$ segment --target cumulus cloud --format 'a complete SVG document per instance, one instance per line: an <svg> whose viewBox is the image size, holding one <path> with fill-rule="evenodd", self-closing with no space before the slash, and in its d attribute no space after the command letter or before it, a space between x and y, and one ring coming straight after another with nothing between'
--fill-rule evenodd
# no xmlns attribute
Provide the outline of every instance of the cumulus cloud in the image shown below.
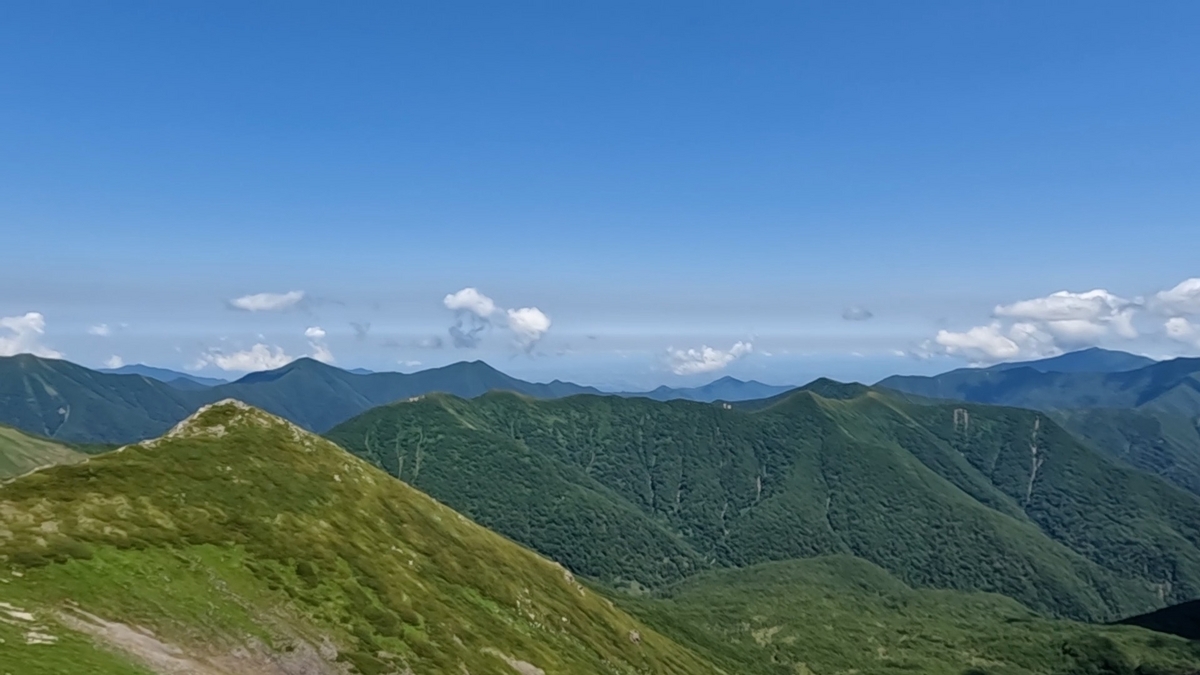
<svg viewBox="0 0 1200 675"><path fill-rule="evenodd" d="M941 328L933 339L925 342L912 354L923 358L939 354L962 357L977 364L1040 358L1099 344L1112 339L1132 340L1140 336L1134 320L1145 304L1141 298L1127 300L1102 288L1084 292L1059 291L1045 296L995 306L992 312L993 321L960 332Z"/></svg>
<svg viewBox="0 0 1200 675"><path fill-rule="evenodd" d="M874 314L865 307L857 306L852 306L844 309L842 313L842 319L849 321L865 321L873 318Z"/></svg>
<svg viewBox="0 0 1200 675"><path fill-rule="evenodd" d="M100 323L89 327L87 330L88 334L103 337L107 337L111 335L112 332L111 327L104 323Z"/></svg>
<svg viewBox="0 0 1200 675"><path fill-rule="evenodd" d="M1200 349L1200 327L1190 322L1187 318L1181 317L1173 317L1165 322L1164 326L1167 336L1171 339L1189 346Z"/></svg>
<svg viewBox="0 0 1200 675"><path fill-rule="evenodd" d="M26 353L45 358L62 358L62 353L41 344L41 339L45 332L45 320L43 314L36 312L30 312L20 316L0 317L0 356L13 356L19 354Z"/></svg>
<svg viewBox="0 0 1200 675"><path fill-rule="evenodd" d="M251 312L272 311L280 311L294 308L304 301L306 295L304 291L291 291L284 293L260 293L243 296L229 301L229 306L234 309Z"/></svg>
<svg viewBox="0 0 1200 675"><path fill-rule="evenodd" d="M459 311L468 311L482 318L489 318L496 310L496 306L493 300L472 287L468 287L445 297L443 302L448 309Z"/></svg>
<svg viewBox="0 0 1200 675"><path fill-rule="evenodd" d="M413 368L421 366L422 362L418 360L403 360L398 362L401 365L408 368Z"/></svg>
<svg viewBox="0 0 1200 675"><path fill-rule="evenodd" d="M111 369L117 369L123 367L125 364L124 360L118 355L111 355L104 363L105 367Z"/></svg>
<svg viewBox="0 0 1200 675"><path fill-rule="evenodd" d="M529 307L505 310L499 307L494 300L470 286L454 293L446 295L443 301L445 307L455 312L455 324L449 328L452 344L460 348L473 348L478 346L485 334L494 324L511 332L517 345L530 353L551 326L551 319L537 307Z"/></svg>
<svg viewBox="0 0 1200 675"><path fill-rule="evenodd" d="M551 327L551 319L537 308L529 308L511 309L506 312L508 323L508 328L514 333L518 342L527 350L531 349Z"/></svg>
<svg viewBox="0 0 1200 675"><path fill-rule="evenodd" d="M198 370L210 365L225 371L236 372L253 372L281 368L296 359L288 355L278 346L272 347L262 343L257 343L249 349L230 353L225 352L217 348L211 349L200 357L191 369Z"/></svg>
<svg viewBox="0 0 1200 675"><path fill-rule="evenodd" d="M704 345L698 349L693 348L685 350L669 348L667 354L668 365L676 375L689 375L716 371L723 369L731 363L753 352L752 343L739 341L728 350L721 350Z"/></svg>
<svg viewBox="0 0 1200 675"><path fill-rule="evenodd" d="M1200 314L1200 278L1190 278L1180 283L1171 289L1159 292L1152 297L1151 306L1155 311L1165 315L1174 317L1194 315Z"/></svg>
<svg viewBox="0 0 1200 675"><path fill-rule="evenodd" d="M454 346L460 348L476 348L481 341L484 333L491 325L491 316L496 313L496 306L493 300L472 287L467 287L455 293L446 295L443 302L447 309L454 310L456 317L455 324L448 329Z"/></svg>
<svg viewBox="0 0 1200 675"><path fill-rule="evenodd" d="M941 353L965 358L972 362L983 364L1027 358L1051 356L1062 352L1055 344L1053 336L1040 329L1036 324L1024 322L1016 323L1006 329L997 321L985 326L977 326L963 332L940 330L931 343L926 343L921 349L927 353Z"/></svg>
<svg viewBox="0 0 1200 675"><path fill-rule="evenodd" d="M1053 335L1067 347L1091 346L1111 332L1122 338L1133 339L1139 335L1133 324L1133 317L1140 303L1122 298L1100 288L1082 293L1060 291L1041 298L1018 301L1009 305L998 305L993 312L994 316L1038 323L1040 327Z"/></svg>
<svg viewBox="0 0 1200 675"><path fill-rule="evenodd" d="M305 337L309 339L310 348L312 349L311 358L326 364L334 364L335 358L328 346L324 340L327 334L325 330L318 326L312 326L305 330Z"/></svg>

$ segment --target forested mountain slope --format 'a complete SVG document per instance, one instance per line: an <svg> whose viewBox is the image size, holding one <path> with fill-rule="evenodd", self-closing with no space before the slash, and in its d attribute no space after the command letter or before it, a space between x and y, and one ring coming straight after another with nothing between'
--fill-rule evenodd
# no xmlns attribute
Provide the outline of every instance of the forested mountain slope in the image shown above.
<svg viewBox="0 0 1200 675"><path fill-rule="evenodd" d="M1018 406L1052 412L1056 420L1101 451L1136 468L1160 476L1196 494L1200 494L1200 359L1180 358L1122 372L1044 372L1031 367L962 369L931 377L900 376L884 379L879 386L926 397Z"/></svg>
<svg viewBox="0 0 1200 675"><path fill-rule="evenodd" d="M1032 367L1000 369L961 369L934 376L893 376L879 382L878 386L932 398L952 399L1046 410L1073 408L1132 408L1192 416L1200 415L1200 358L1180 358L1158 362L1134 370L1119 372L1044 372Z"/></svg>
<svg viewBox="0 0 1200 675"><path fill-rule="evenodd" d="M688 579L651 597L616 596L619 605L732 672L748 675L775 675L779 673L919 673L931 675L1024 675L1193 673L1200 665L1200 644L1126 627L1104 627L1039 617L1011 599L991 594L912 589L880 568L859 558L844 555L763 564L741 569L713 571Z"/></svg>
<svg viewBox="0 0 1200 675"><path fill-rule="evenodd" d="M1200 595L1200 500L1161 481L1115 464L1080 443L1043 414L1025 410L961 404L922 405L863 387L821 382L816 391L798 391L754 407L585 396L540 402L509 394L490 394L471 401L437 395L375 409L330 431L333 440L490 527L565 563L572 570L610 582L662 586L707 567L737 566L830 554L851 554L877 564L912 586L1000 592L1036 609L1078 618L1113 619Z"/></svg>

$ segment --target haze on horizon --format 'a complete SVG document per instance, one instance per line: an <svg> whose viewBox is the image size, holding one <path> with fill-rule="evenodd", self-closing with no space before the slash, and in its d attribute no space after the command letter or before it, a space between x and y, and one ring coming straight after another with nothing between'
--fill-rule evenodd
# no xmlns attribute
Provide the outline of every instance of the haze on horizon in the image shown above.
<svg viewBox="0 0 1200 675"><path fill-rule="evenodd" d="M0 242L0 354L59 356L92 367L138 362L230 379L305 355L351 369L412 370L479 358L517 377L623 388L694 385L726 374L776 384L802 383L820 375L858 380L1041 357L1095 345L1161 358L1200 355L1200 267L1196 262L1200 128L1200 5L1193 3L861 3L728 5L606 3L597 6L440 4L421 7L369 3L332 11L316 3L123 4L16 3L5 6L0 24L0 120Z"/></svg>

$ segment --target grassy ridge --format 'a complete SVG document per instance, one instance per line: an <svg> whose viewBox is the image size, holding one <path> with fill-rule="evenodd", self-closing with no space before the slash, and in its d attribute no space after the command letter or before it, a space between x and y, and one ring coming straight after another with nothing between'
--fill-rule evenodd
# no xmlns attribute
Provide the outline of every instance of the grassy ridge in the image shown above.
<svg viewBox="0 0 1200 675"><path fill-rule="evenodd" d="M411 671L417 675L453 672L512 673L508 660L526 662L549 672L685 674L715 672L709 664L641 625L577 583L562 567L532 554L343 452L340 448L258 411L230 403L208 408L173 436L91 459L87 464L51 468L0 487L0 531L6 565L20 574L4 575L0 599L53 625L56 612L74 613L74 604L107 620L145 626L197 658L218 658L241 646L260 644L273 655L329 640L342 663L367 675ZM56 646L5 641L0 656L22 673L55 672L45 659L56 658ZM128 663L104 666L100 657L81 656L110 669L89 672L133 673ZM63 645L79 644L71 630L52 628Z"/></svg>

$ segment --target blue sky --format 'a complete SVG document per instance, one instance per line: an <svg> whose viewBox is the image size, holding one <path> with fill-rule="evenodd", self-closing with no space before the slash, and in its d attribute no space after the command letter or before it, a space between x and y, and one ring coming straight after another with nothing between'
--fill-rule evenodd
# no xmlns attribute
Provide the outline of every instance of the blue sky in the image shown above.
<svg viewBox="0 0 1200 675"><path fill-rule="evenodd" d="M478 357L516 375L618 386L694 383L727 374L789 384L821 375L860 380L1049 354L1094 343L1157 356L1200 354L1200 281L1200 188L1200 4L1192 2L460 3L61 3L5 2L0 13L0 331L0 353L34 350L96 367L114 358L229 377L292 357L317 354L342 366L410 370ZM488 314L448 307L448 297L470 287L492 303ZM472 346L455 346L449 328L482 326ZM234 300L275 293L248 312Z"/></svg>

